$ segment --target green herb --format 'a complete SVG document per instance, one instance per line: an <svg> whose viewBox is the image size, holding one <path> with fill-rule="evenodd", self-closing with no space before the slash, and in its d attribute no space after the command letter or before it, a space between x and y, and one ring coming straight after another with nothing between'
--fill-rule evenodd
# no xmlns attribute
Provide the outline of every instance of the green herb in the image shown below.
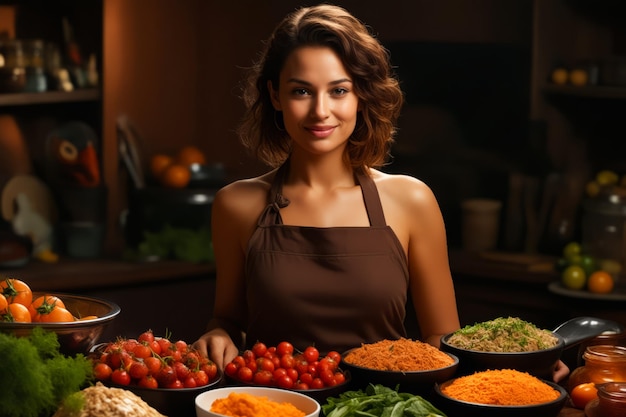
<svg viewBox="0 0 626 417"><path fill-rule="evenodd" d="M154 257L161 259L174 259L198 263L201 262L212 262L214 258L210 231L206 229L192 230L193 229L173 227L169 225L165 225L159 232L144 232L144 240L140 243L136 249L130 249L126 251L125 256L127 259L138 260Z"/></svg>
<svg viewBox="0 0 626 417"><path fill-rule="evenodd" d="M379 384L369 384L365 390L348 391L341 394L337 397L329 397L322 407L322 411L326 417L354 417L358 416L379 417L446 417L444 413L439 410L421 396L408 393L399 393L397 386L395 390Z"/></svg>
<svg viewBox="0 0 626 417"><path fill-rule="evenodd" d="M60 353L58 340L55 333L46 331L39 327L35 327L29 337L18 337L0 332L0 415L4 417L36 417L53 413L65 398L72 393L79 391L91 379L92 371L92 365L90 360L80 353L71 358Z"/></svg>

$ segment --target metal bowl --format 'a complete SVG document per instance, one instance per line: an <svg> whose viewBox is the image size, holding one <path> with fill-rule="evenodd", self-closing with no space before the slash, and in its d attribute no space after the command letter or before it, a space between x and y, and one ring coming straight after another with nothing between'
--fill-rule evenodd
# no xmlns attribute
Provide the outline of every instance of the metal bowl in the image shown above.
<svg viewBox="0 0 626 417"><path fill-rule="evenodd" d="M45 330L56 332L59 341L61 354L74 355L78 353L87 354L97 342L103 331L115 318L121 311L120 307L115 303L92 297L59 293L53 293L63 301L67 309L76 317L97 316L97 318L58 323L20 323L0 322L0 332L12 334L18 337L28 336L34 327L40 327ZM33 292L33 300L45 293Z"/></svg>
<svg viewBox="0 0 626 417"><path fill-rule="evenodd" d="M444 352L453 359L453 363L445 367L430 370L418 371L388 371L362 367L342 361L342 367L351 373L353 384L360 388L364 387L370 383L394 387L399 384L403 390L418 390L431 388L435 383L446 381L454 376L459 365L459 358L449 352ZM342 354L342 358L346 357L355 348L347 351Z"/></svg>
<svg viewBox="0 0 626 417"><path fill-rule="evenodd" d="M502 416L511 417L554 417L558 416L564 405L568 397L567 391L558 384L545 380L541 381L552 387L560 393L558 398L549 402L537 404L517 406L508 406L481 404L463 401L450 397L442 392L445 386L453 382L453 379L440 384L436 384L435 389L436 397L433 401L436 406L445 413L450 416L477 417L498 417Z"/></svg>

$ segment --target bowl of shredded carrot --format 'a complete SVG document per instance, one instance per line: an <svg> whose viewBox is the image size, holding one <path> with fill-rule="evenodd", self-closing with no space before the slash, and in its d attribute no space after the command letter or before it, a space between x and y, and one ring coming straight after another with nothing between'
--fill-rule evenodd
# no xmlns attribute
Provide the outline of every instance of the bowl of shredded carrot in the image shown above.
<svg viewBox="0 0 626 417"><path fill-rule="evenodd" d="M567 391L559 385L553 382L540 379L528 373L511 369L497 369L478 372L470 375L461 376L435 385L436 398L432 402L449 416L479 417L503 416L512 417L555 417L559 415L568 397Z"/></svg>
<svg viewBox="0 0 626 417"><path fill-rule="evenodd" d="M249 386L236 386L219 388L204 392L195 398L196 417L221 417L226 416L249 417L316 417L320 416L321 406L317 401L306 395L294 391L271 387Z"/></svg>
<svg viewBox="0 0 626 417"><path fill-rule="evenodd" d="M438 382L443 382L453 377L459 365L459 360L455 355L444 352L429 344L421 341L404 338L394 340L385 339L371 344L363 344L359 347L353 348L342 354L342 366L351 373L354 385L380 384L390 386L395 386L399 384L415 386L431 386Z"/></svg>

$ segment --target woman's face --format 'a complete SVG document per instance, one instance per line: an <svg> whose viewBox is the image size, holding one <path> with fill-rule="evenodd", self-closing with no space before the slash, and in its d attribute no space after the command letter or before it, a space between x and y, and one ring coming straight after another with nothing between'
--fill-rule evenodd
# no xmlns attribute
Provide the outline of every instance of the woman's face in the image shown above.
<svg viewBox="0 0 626 417"><path fill-rule="evenodd" d="M356 125L359 101L353 90L352 80L339 58L332 49L325 47L303 47L297 49L289 55L280 73L278 90L273 89L270 81L269 88L271 92L272 102L277 111L282 111L285 128L294 142L294 148L299 147L310 153L321 154L344 148Z"/></svg>

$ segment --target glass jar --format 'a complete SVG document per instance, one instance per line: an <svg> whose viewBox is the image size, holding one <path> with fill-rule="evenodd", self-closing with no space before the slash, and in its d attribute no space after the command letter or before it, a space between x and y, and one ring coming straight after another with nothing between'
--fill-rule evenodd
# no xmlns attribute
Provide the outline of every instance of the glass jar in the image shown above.
<svg viewBox="0 0 626 417"><path fill-rule="evenodd" d="M626 416L626 383L620 383L612 382L598 386L598 398L589 402L585 408L585 415L591 417L622 417Z"/></svg>
<svg viewBox="0 0 626 417"><path fill-rule="evenodd" d="M568 383L569 392L579 384L591 382L597 385L612 382L626 382L626 346L601 345L587 346L583 357L585 365L577 368L571 373Z"/></svg>
<svg viewBox="0 0 626 417"><path fill-rule="evenodd" d="M615 190L601 192L597 197L588 199L583 204L582 231L582 245L588 253L605 264L603 269L612 269L607 267L607 263L612 263L618 266L611 271L615 280L619 279L620 275L623 275L626 264L626 195Z"/></svg>
<svg viewBox="0 0 626 417"><path fill-rule="evenodd" d="M13 93L22 92L26 84L26 75L22 45L21 41L15 40L4 40L0 42L0 93Z"/></svg>
<svg viewBox="0 0 626 417"><path fill-rule="evenodd" d="M23 40L24 58L24 64L26 71L26 82L25 91L30 92L43 92L47 90L47 81L44 69L44 41L36 39L36 40Z"/></svg>

